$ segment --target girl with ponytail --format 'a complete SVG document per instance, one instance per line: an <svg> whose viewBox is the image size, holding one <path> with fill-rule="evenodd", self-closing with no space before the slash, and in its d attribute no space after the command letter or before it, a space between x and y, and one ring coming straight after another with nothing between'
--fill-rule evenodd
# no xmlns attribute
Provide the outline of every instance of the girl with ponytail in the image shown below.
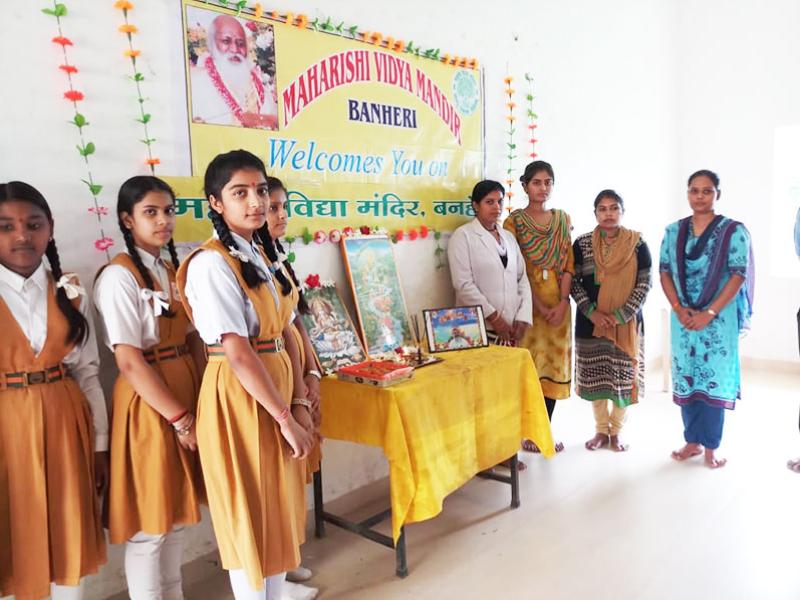
<svg viewBox="0 0 800 600"><path fill-rule="evenodd" d="M203 484L196 452L195 413L200 374L205 367L204 347L177 295L175 276L179 265L172 236L176 221L174 193L166 183L152 176L136 176L123 183L118 194L117 214L126 247L98 275L94 290L95 304L104 324L105 342L114 355L119 371L113 394L113 418L111 430L111 476L109 498L109 538L112 543L126 543L125 570L131 599L182 598L181 563L185 527L200 521L199 503L203 500ZM166 249L169 259L161 258Z"/></svg>
<svg viewBox="0 0 800 600"><path fill-rule="evenodd" d="M304 494L305 459L315 438L305 395L296 398L298 374L293 373L291 356L300 352L290 326L298 292L278 264L268 259L258 231L264 227L269 194L265 167L258 157L241 149L214 157L205 173L205 191L215 235L186 258L178 272L178 285L187 311L208 348L208 363L200 389L197 434L201 464L208 491L208 500L223 567L228 570L235 599L280 599L286 572L298 566L306 513Z"/></svg>
<svg viewBox="0 0 800 600"><path fill-rule="evenodd" d="M4 335L0 350L0 513L0 596L13 595L19 600L36 600L50 596L57 600L80 597L81 577L96 572L106 559L105 539L100 522L97 494L104 492L108 469L108 431L106 405L98 379L99 358L95 339L89 322L87 297L74 274L64 274L53 234L54 223L49 205L39 191L24 182L13 181L0 184L0 327Z"/></svg>

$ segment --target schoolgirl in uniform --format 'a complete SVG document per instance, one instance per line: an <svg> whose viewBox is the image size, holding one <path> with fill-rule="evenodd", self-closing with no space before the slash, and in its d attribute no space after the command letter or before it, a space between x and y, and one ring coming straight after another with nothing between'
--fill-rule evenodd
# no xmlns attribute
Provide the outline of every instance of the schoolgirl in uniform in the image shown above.
<svg viewBox="0 0 800 600"><path fill-rule="evenodd" d="M57 600L73 600L81 597L81 577L96 572L107 558L96 493L104 491L108 468L108 431L106 405L98 379L98 352L87 311L87 297L74 274L63 274L53 234L53 221L50 208L41 193L26 183L14 181L0 184L0 328L4 334L0 350L0 596L14 595L17 600L38 600L50 596Z"/></svg>
<svg viewBox="0 0 800 600"><path fill-rule="evenodd" d="M264 163L251 153L239 149L213 158L206 171L204 184L215 235L189 256L178 270L178 286L189 315L208 348L208 364L203 377L198 404L197 437L211 515L223 565L228 570L236 599L280 599L285 572L299 565L299 548L306 509L303 494L304 462L314 440L313 432L306 428L311 418L303 404L292 405L294 381L289 351L297 352L296 341L288 329L297 292L279 268L271 269L257 232L264 226L268 190Z"/></svg>
<svg viewBox="0 0 800 600"><path fill-rule="evenodd" d="M117 214L127 251L117 255L99 274L94 287L94 301L105 327L105 342L113 353L120 372L114 388L111 434L111 472L109 498L109 536L111 543L126 543L125 567L130 597L134 600L173 600L182 598L181 569L185 526L200 522L199 502L203 501L203 485L197 455L194 422L199 376L205 366L204 345L194 330L177 295L175 280L178 261L172 237L175 224L175 197L169 185L152 176L136 176L123 183L118 195ZM171 260L161 259L165 247Z"/></svg>
<svg viewBox="0 0 800 600"><path fill-rule="evenodd" d="M291 280L298 291L297 302L294 308L294 318L291 324L291 330L297 342L299 351L292 370L302 375L302 383L292 396L296 399L306 397L311 414L315 436L315 443L306 460L306 483L310 483L314 472L319 471L321 459L321 439L319 433L319 427L321 423L320 402L320 391L321 369L312 348L310 339L300 317L309 310L291 263L287 260L280 238L286 234L288 215L286 208L287 196L286 188L280 179L268 176L269 200L267 206L265 227L268 238L263 231L259 233L263 239L271 239L273 243L265 246L267 257L274 265L279 264L287 278ZM285 595L293 600L313 600L318 593L318 589L300 584L313 576L311 570L302 565L287 573L287 591Z"/></svg>

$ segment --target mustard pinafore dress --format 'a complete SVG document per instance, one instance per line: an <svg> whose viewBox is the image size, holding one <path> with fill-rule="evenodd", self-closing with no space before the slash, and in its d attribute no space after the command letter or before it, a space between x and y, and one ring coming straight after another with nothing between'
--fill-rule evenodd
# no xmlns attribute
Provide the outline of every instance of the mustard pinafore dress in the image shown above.
<svg viewBox="0 0 800 600"><path fill-rule="evenodd" d="M15 595L17 600L39 600L50 595L50 583L77 586L81 577L95 572L106 560L106 547L95 490L94 455L94 434L89 404L75 380L68 376L61 362L74 347L66 341L70 324L57 305L53 279L49 276L46 341L39 355L34 355L29 341L4 301L0 297L0 328L3 332L3 342L0 346L0 596Z"/></svg>
<svg viewBox="0 0 800 600"><path fill-rule="evenodd" d="M265 577L294 569L300 562L299 548L302 538L306 509L302 483L305 476L303 462L292 458L291 449L282 437L278 424L260 404L244 389L225 356L220 344L209 346L209 361L203 377L198 401L197 436L209 507L224 569L245 569L252 588L261 589ZM289 357L282 344L282 331L289 322L294 305L292 298L278 294L278 306L266 284L250 289L241 275L240 264L217 239L210 239L184 261L178 271L177 282L186 309L191 319L192 312L185 295L186 279L189 264L199 250L219 252L236 277L259 317L259 336L251 342L285 404L290 405L292 390L292 369Z"/></svg>
<svg viewBox="0 0 800 600"><path fill-rule="evenodd" d="M168 534L175 526L199 523L201 519L199 504L205 501L199 459L196 452L187 451L179 444L174 428L139 396L129 382L121 374L116 381L113 393L113 413L111 427L111 455L109 505L109 537L112 544L122 543L140 531L153 535ZM158 316L160 344L145 350L144 357L161 377L178 402L187 410L195 412L199 385L196 367L186 345L186 337L190 322L182 303L171 297L170 308L175 317ZM129 270L141 288L147 287L129 255L121 252L109 264L119 265ZM175 272L167 265L168 276L171 284L175 281ZM162 291L157 278L153 278L154 291Z"/></svg>

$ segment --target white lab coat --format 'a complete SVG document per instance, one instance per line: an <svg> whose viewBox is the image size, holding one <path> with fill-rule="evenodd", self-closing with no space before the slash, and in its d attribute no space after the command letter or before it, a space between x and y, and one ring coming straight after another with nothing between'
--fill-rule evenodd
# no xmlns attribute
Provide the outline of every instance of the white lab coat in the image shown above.
<svg viewBox="0 0 800 600"><path fill-rule="evenodd" d="M518 320L532 325L532 301L530 285L527 278L524 258L513 235L498 225L497 229L506 245L508 262L504 269L499 255L497 243L493 235L483 227L476 219L458 228L453 234L448 244L448 257L457 306L481 305L486 318L497 310L508 325Z"/></svg>

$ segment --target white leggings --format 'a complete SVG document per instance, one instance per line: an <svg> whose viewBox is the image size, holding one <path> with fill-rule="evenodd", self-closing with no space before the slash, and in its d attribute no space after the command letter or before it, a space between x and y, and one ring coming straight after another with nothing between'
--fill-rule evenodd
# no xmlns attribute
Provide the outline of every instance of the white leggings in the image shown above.
<svg viewBox="0 0 800 600"><path fill-rule="evenodd" d="M133 600L183 600L181 568L184 540L184 527L176 527L171 533L160 535L154 535L138 532L126 542L125 559L125 568L129 597Z"/></svg>
<svg viewBox="0 0 800 600"><path fill-rule="evenodd" d="M254 590L251 586L244 569L228 570L235 600L281 600L284 582L286 573L271 576L264 579L264 587L260 590Z"/></svg>
<svg viewBox="0 0 800 600"><path fill-rule="evenodd" d="M68 586L53 584L51 584L51 600L81 600L83 589L83 579L78 586Z"/></svg>

